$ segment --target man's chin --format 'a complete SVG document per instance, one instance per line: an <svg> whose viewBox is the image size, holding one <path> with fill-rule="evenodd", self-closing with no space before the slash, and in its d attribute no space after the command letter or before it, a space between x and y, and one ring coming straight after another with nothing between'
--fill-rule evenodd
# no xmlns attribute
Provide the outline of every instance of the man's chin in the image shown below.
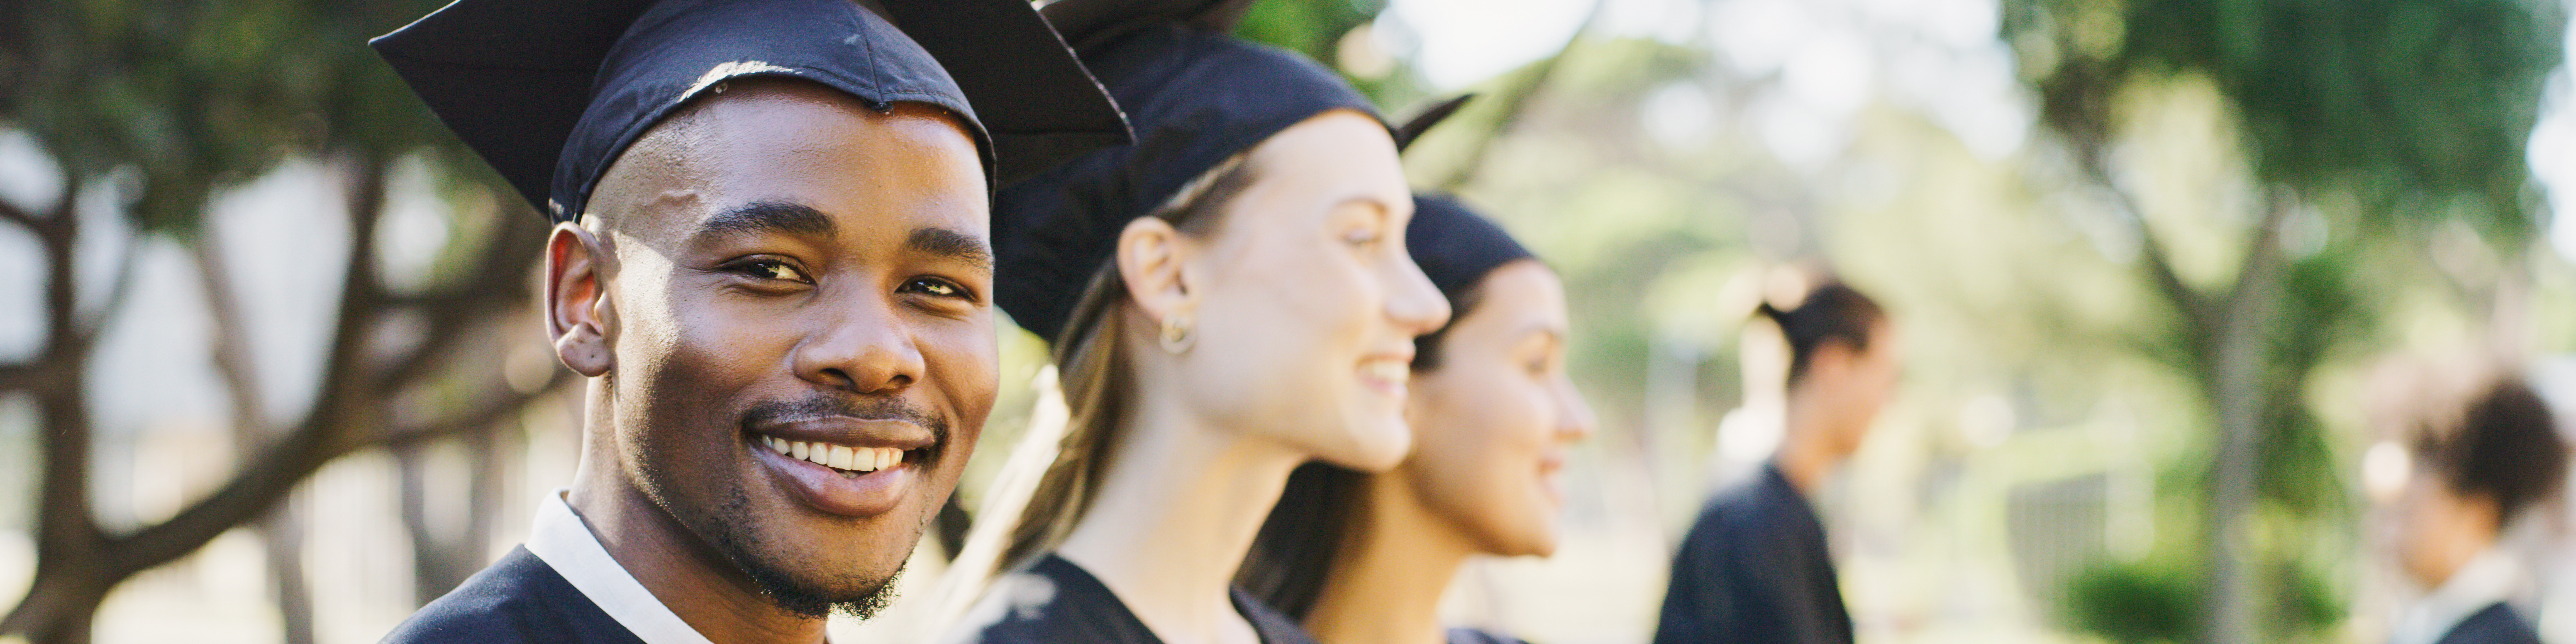
<svg viewBox="0 0 2576 644"><path fill-rule="evenodd" d="M875 580L844 580L844 584L811 580L766 564L747 564L744 569L767 599L784 612L812 619L824 619L836 614L862 620L871 619L887 606L897 594L896 589L904 568L899 564L893 573Z"/></svg>

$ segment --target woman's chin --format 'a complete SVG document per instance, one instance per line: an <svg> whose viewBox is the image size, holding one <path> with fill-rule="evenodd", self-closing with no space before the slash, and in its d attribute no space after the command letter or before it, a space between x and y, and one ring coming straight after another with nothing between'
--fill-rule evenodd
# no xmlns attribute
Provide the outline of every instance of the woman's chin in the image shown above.
<svg viewBox="0 0 2576 644"><path fill-rule="evenodd" d="M1390 470L1401 463L1410 450L1413 438L1411 429L1398 418L1378 418L1379 414L1369 414L1362 418L1355 418L1348 426L1352 430L1340 446L1316 451L1314 457L1344 468L1374 473Z"/></svg>

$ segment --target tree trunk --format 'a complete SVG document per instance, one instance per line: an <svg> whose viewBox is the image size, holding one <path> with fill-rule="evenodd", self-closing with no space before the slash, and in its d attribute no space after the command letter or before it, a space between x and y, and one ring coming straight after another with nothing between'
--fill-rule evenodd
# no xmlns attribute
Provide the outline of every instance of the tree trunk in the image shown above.
<svg viewBox="0 0 2576 644"><path fill-rule="evenodd" d="M2263 411L2271 406L2265 351L2274 306L2282 294L2284 271L2276 237L2279 222L2289 208L2287 196L2273 196L2243 256L2236 283L2203 329L2210 339L2206 346L2204 383L2219 425L2218 443L2209 483L2205 562L2209 593L2203 638L2213 644L2243 644L2258 641L2256 564L2249 545L2251 512L2257 500L2262 453Z"/></svg>
<svg viewBox="0 0 2576 644"><path fill-rule="evenodd" d="M283 644L315 644L317 638L314 627L315 612L302 555L304 548L303 513L291 496L259 523L258 530L263 539L270 568L273 593L280 614Z"/></svg>

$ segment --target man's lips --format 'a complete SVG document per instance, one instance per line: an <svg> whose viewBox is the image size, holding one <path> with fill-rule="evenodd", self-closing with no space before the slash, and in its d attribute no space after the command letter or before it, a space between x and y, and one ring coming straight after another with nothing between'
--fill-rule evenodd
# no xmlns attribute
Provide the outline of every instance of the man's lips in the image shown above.
<svg viewBox="0 0 2576 644"><path fill-rule="evenodd" d="M868 419L843 416L830 416L819 418L760 423L747 428L751 433L790 441L842 445L857 448L888 448L907 451L936 445L937 435L927 427L903 419Z"/></svg>
<svg viewBox="0 0 2576 644"><path fill-rule="evenodd" d="M921 425L901 419L867 419L843 416L755 424L746 436L761 459L798 498L814 508L842 516L873 516L893 509L908 492L922 464L939 450L936 433Z"/></svg>

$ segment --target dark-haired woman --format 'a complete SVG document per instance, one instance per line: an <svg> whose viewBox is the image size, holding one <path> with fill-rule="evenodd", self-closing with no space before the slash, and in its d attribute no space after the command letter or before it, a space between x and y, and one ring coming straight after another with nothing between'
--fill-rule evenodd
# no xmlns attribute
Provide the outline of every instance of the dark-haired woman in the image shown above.
<svg viewBox="0 0 2576 644"><path fill-rule="evenodd" d="M1701 512L1676 555L1655 639L1656 644L1739 642L1806 644L1846 644L1853 641L1852 625L1843 602L1820 519L1809 501L1829 473L1856 451L1879 412L1895 392L1902 354L1893 327L1880 306L1858 291L1842 284L1829 284L1811 291L1792 309L1762 305L1761 314L1778 325L1790 348L1784 435L1775 455L1753 482L1720 495Z"/></svg>
<svg viewBox="0 0 2576 644"><path fill-rule="evenodd" d="M2503 379L2482 392L2457 415L2419 427L2412 451L2416 467L2395 507L2396 549L2404 574L2429 592L2405 610L2392 630L2391 644L2539 644L2534 627L2506 603L2529 569L2495 546L2499 537L2518 515L2558 493L2567 465L2567 448L2544 401L2521 380Z"/></svg>
<svg viewBox="0 0 2576 644"><path fill-rule="evenodd" d="M1563 498L1556 481L1568 445L1592 433L1592 413L1563 370L1569 324L1559 277L1494 224L1446 197L1420 197L1408 239L1411 255L1451 303L1453 321L1438 332L1418 338L1405 417L1416 433L1414 449L1394 471L1371 475L1319 462L1300 467L1265 525L1239 578L1243 586L1303 624L1323 644L1428 644L1501 642L1505 637L1468 630L1442 630L1436 608L1451 579L1472 554L1548 556L1557 544L1554 518Z"/></svg>
<svg viewBox="0 0 2576 644"><path fill-rule="evenodd" d="M1070 417L1057 455L1019 517L989 517L978 530L1008 529L999 576L945 639L968 642L1292 643L1310 641L1295 624L1231 589L1234 573L1293 468L1313 459L1371 471L1394 466L1412 439L1401 417L1415 338L1445 323L1448 306L1405 253L1404 235L1413 207L1390 133L1364 99L1333 73L1298 55L1225 36L1236 3L1064 0L1044 9L1127 113L1137 136L1135 145L1098 152L999 191L994 208L999 303L1023 326L1050 339Z"/></svg>

